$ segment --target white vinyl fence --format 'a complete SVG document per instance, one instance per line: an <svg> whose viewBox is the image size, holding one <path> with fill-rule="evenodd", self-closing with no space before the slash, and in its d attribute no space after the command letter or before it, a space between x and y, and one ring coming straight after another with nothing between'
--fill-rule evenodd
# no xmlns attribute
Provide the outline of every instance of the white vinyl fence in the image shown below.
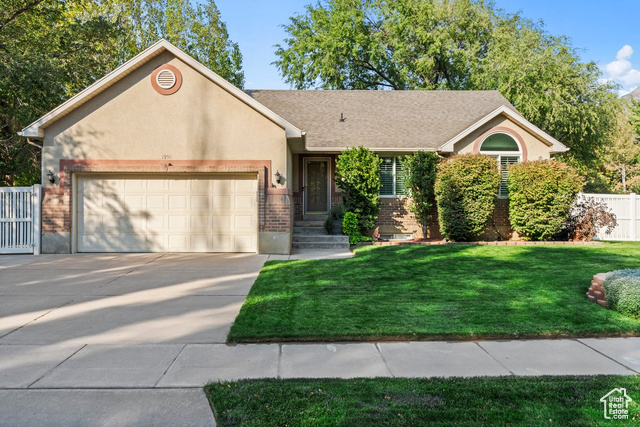
<svg viewBox="0 0 640 427"><path fill-rule="evenodd" d="M40 255L41 215L41 185L35 185L31 187L0 187L0 254L32 253L36 255Z"/></svg>
<svg viewBox="0 0 640 427"><path fill-rule="evenodd" d="M596 237L597 240L617 240L640 241L640 198L634 193L627 195L593 194L582 193L579 197L590 199L605 203L616 216L618 225L610 234L605 234L606 228L600 230Z"/></svg>

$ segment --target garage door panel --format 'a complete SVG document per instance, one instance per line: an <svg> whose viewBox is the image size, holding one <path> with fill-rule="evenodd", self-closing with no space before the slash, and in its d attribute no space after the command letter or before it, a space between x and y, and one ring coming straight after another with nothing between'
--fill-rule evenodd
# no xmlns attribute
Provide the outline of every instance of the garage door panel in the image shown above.
<svg viewBox="0 0 640 427"><path fill-rule="evenodd" d="M252 195L235 195L234 198L234 210L247 210L252 211L255 207L255 197Z"/></svg>
<svg viewBox="0 0 640 427"><path fill-rule="evenodd" d="M163 252L167 251L184 252L234 252L238 251L255 252L257 248L257 181L254 177L248 179L209 176L203 177L183 176L172 178L148 176L115 178L95 176L80 176L78 183L78 250L82 252Z"/></svg>
<svg viewBox="0 0 640 427"><path fill-rule="evenodd" d="M193 216L193 214L190 218L191 223L190 228L191 231L198 231L202 232L211 229L211 220L210 216Z"/></svg>
<svg viewBox="0 0 640 427"><path fill-rule="evenodd" d="M234 252L246 252L251 251L250 247L251 248L255 246L253 236L249 235L234 235Z"/></svg>
<svg viewBox="0 0 640 427"><path fill-rule="evenodd" d="M168 197L168 209L173 210L183 210L188 208L187 197L188 196L182 195L171 195L169 196Z"/></svg>
<svg viewBox="0 0 640 427"><path fill-rule="evenodd" d="M255 228L254 220L253 216L249 215L235 215L234 220L233 229L240 231L248 232Z"/></svg>
<svg viewBox="0 0 640 427"><path fill-rule="evenodd" d="M227 196L215 195L212 197L213 203L213 212L217 213L222 212L226 212L232 209L232 196Z"/></svg>
<svg viewBox="0 0 640 427"><path fill-rule="evenodd" d="M190 210L198 210L209 211L212 205L211 201L211 197L207 195L201 196L190 196Z"/></svg>
<svg viewBox="0 0 640 427"><path fill-rule="evenodd" d="M166 209L166 195L146 195L146 206L148 210L162 210Z"/></svg>

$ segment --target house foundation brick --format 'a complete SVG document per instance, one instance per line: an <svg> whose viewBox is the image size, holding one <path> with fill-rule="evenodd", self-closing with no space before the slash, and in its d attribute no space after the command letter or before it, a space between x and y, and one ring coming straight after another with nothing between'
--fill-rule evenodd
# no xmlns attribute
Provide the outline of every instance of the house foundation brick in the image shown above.
<svg viewBox="0 0 640 427"><path fill-rule="evenodd" d="M380 198L380 212L378 218L378 231L379 235L400 234L412 234L415 239L427 238L432 239L442 239L444 235L440 233L437 210L435 205L431 213L432 218L427 227L427 236L423 236L423 232L414 215L409 209L409 199L405 197ZM495 210L484 231L477 239L483 241L499 241L520 240L516 232L512 229L509 219L509 204L507 199L498 199Z"/></svg>

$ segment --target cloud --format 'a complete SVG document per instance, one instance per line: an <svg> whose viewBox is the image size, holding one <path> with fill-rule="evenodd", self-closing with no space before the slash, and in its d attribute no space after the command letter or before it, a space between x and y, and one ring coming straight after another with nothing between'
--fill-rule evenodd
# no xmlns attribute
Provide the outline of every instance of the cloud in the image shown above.
<svg viewBox="0 0 640 427"><path fill-rule="evenodd" d="M640 71L634 68L630 60L634 53L634 49L629 45L625 45L616 53L616 60L607 64L604 68L608 76L605 75L605 81L613 81L622 85L624 88L620 91L630 92L630 87L640 85Z"/></svg>
<svg viewBox="0 0 640 427"><path fill-rule="evenodd" d="M624 47L617 52L616 59L621 60L627 59L631 57L632 56L634 52L633 48L629 45L625 45Z"/></svg>

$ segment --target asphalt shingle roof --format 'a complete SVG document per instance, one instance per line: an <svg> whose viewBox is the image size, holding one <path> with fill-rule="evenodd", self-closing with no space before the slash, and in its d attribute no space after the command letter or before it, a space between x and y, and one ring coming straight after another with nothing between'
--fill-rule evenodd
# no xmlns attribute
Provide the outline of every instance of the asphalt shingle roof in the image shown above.
<svg viewBox="0 0 640 427"><path fill-rule="evenodd" d="M435 149L501 106L517 110L497 91L378 91L356 90L248 90L247 94L307 134L307 146L311 148L342 148L362 145L374 149ZM340 122L341 114L346 119Z"/></svg>

